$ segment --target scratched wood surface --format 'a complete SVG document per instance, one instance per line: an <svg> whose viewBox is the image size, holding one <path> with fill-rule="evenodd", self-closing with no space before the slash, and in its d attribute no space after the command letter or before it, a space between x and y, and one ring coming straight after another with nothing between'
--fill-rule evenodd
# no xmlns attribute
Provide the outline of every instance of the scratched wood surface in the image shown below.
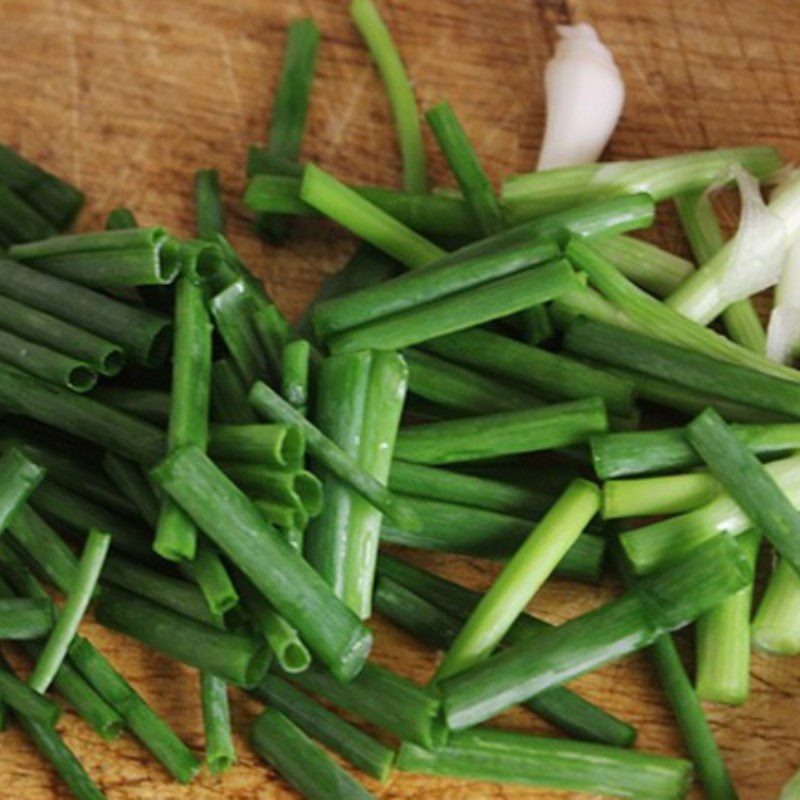
<svg viewBox="0 0 800 800"><path fill-rule="evenodd" d="M228 203L232 238L289 315L297 315L312 294L322 274L335 270L352 250L353 241L340 230L319 222L301 222L289 246L277 250L254 240L239 205L246 145L263 141L289 19L313 15L324 34L304 156L355 182L396 185L400 174L387 106L378 80L341 3L328 0L158 0L1 0L0 87L0 138L87 190L88 203L79 226L96 227L111 207L125 203L147 224L160 223L180 234L190 233L192 214L190 183L194 169L212 166L220 170ZM618 159L661 155L696 148L757 143L775 143L791 161L800 159L800 5L794 0L576 0L571 4L555 0L387 0L382 4L423 106L450 98L494 179L532 167L543 124L541 76L558 23L584 19L595 24L618 58L628 89L628 103L609 155ZM176 786L131 737L106 745L68 711L58 727L110 800L284 800L297 796L247 748L241 735L259 707L238 692L232 700L241 763L222 779L203 774L191 787ZM710 718L745 799L771 800L799 763L800 661L755 657L750 701L740 708L709 708ZM194 673L88 622L86 632L197 752L203 747ZM638 726L640 749L681 755L683 749L646 657L637 656L576 682L587 696ZM0 796L33 800L65 799L67 792L21 735L12 729L0 746ZM366 782L380 798L443 800L548 798L565 795L396 773L384 787ZM431 674L436 656L378 618L376 659L421 682ZM553 580L535 601L536 611L558 623L612 596L610 588L586 589ZM416 560L479 589L491 582L495 567L465 558L426 556ZM518 730L545 731L547 725L521 712L506 714L498 723ZM661 242L680 250L685 246L668 218L660 231ZM444 165L426 134L434 176L445 182Z"/></svg>

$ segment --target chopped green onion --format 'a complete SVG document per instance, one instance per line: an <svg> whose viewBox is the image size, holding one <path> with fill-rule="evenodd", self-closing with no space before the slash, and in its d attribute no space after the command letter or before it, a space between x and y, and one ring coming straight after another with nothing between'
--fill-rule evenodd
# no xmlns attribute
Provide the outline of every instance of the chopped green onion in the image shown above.
<svg viewBox="0 0 800 800"><path fill-rule="evenodd" d="M46 727L53 728L60 717L61 709L57 704L21 681L7 668L0 667L0 698L21 717Z"/></svg>
<svg viewBox="0 0 800 800"><path fill-rule="evenodd" d="M0 639L5 640L27 641L37 639L45 635L53 628L54 614L52 603L44 599L11 598L0 600Z"/></svg>
<svg viewBox="0 0 800 800"><path fill-rule="evenodd" d="M205 736L206 762L212 775L218 775L224 773L236 763L236 756L231 733L230 717L227 684L224 680L212 674L204 672L200 674L201 698Z"/></svg>
<svg viewBox="0 0 800 800"><path fill-rule="evenodd" d="M0 534L6 528L17 513L40 484L45 472L40 466L27 458L25 454L16 448L10 448L0 458Z"/></svg>
<svg viewBox="0 0 800 800"><path fill-rule="evenodd" d="M120 410L154 423L158 425L166 425L169 417L170 397L168 392L154 389L131 389L123 387L107 386L100 386L93 391L92 397Z"/></svg>
<svg viewBox="0 0 800 800"><path fill-rule="evenodd" d="M296 468L301 465L305 447L304 437L302 431L292 426L279 424L217 424L210 427L209 446L209 454L216 459L255 463L272 468Z"/></svg>
<svg viewBox="0 0 800 800"><path fill-rule="evenodd" d="M764 652L782 655L795 655L800 653L800 576L786 561L779 560L771 576L764 595L753 620L751 633L752 643L755 648Z"/></svg>
<svg viewBox="0 0 800 800"><path fill-rule="evenodd" d="M202 169L195 172L194 179L195 210L197 235L202 239L213 241L217 234L224 233L225 224L218 170L212 169Z"/></svg>
<svg viewBox="0 0 800 800"><path fill-rule="evenodd" d="M306 413L310 401L309 382L309 372L311 348L309 342L303 339L298 339L288 343L283 347L281 370L281 393L288 402L302 413Z"/></svg>
<svg viewBox="0 0 800 800"><path fill-rule="evenodd" d="M103 457L103 467L121 493L130 501L143 521L150 527L156 527L159 511L158 499L142 468L137 464L108 451Z"/></svg>
<svg viewBox="0 0 800 800"><path fill-rule="evenodd" d="M707 473L698 472L686 474L636 479L606 481L603 485L602 515L604 519L610 519L678 514L696 509L710 501L721 493L720 483L712 476Z"/></svg>
<svg viewBox="0 0 800 800"><path fill-rule="evenodd" d="M227 424L241 424L245 425L258 422L258 418L247 399L247 389L240 374L232 361L223 359L212 362L211 375L211 402L213 417L216 421ZM212 432L211 441L214 441Z"/></svg>
<svg viewBox="0 0 800 800"><path fill-rule="evenodd" d="M37 210L32 207L20 196L6 185L0 184L0 234L4 245L39 240L57 234L56 230Z"/></svg>
<svg viewBox="0 0 800 800"><path fill-rule="evenodd" d="M139 227L136 218L130 209L123 207L118 207L111 210L107 217L105 226L106 230L119 230Z"/></svg>
<svg viewBox="0 0 800 800"><path fill-rule="evenodd" d="M211 612L215 616L220 616L237 605L239 598L225 565L215 547L208 540L202 539L198 542L194 560L190 562L182 562L178 567L197 584L201 591Z"/></svg>

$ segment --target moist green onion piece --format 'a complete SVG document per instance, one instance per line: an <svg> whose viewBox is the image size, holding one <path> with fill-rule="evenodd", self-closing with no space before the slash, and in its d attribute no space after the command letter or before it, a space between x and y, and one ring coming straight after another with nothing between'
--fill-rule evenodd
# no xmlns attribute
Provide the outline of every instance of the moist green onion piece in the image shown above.
<svg viewBox="0 0 800 800"><path fill-rule="evenodd" d="M135 216L131 210L125 207L118 207L111 210L107 217L105 226L106 230L116 230L134 228L139 227Z"/></svg>
<svg viewBox="0 0 800 800"><path fill-rule="evenodd" d="M418 234L365 198L313 164L308 164L305 168L300 193L301 199L328 217L341 224L357 235L409 268L419 267L444 255L444 250Z"/></svg>
<svg viewBox="0 0 800 800"><path fill-rule="evenodd" d="M45 473L44 469L29 459L18 449L13 447L0 456L0 533L2 533L39 485Z"/></svg>
<svg viewBox="0 0 800 800"><path fill-rule="evenodd" d="M445 733L439 720L440 702L436 691L426 687L422 687L384 667L368 662L358 676L347 683L341 683L329 672L315 662L305 671L288 678L306 690L324 698L335 706L351 713L367 722L393 734L402 740L413 741L425 747L434 747L440 742Z"/></svg>
<svg viewBox="0 0 800 800"><path fill-rule="evenodd" d="M765 592L752 623L751 636L753 646L760 651L782 655L795 655L800 653L800 577L787 562L779 559L771 575Z"/></svg>
<svg viewBox="0 0 800 800"><path fill-rule="evenodd" d="M459 606L459 616L436 606L435 601L438 588L434 583L443 579L433 577L434 597L422 597L411 589L387 576L381 576L378 582L375 595L375 608L394 623L441 649L446 649L455 638L464 618L480 599L479 594L464 590L466 602ZM630 746L637 735L634 729L564 687L555 687L526 702L527 707L574 737L622 747ZM535 630L536 622L532 620L531 623Z"/></svg>
<svg viewBox="0 0 800 800"><path fill-rule="evenodd" d="M594 468L599 478L604 479L654 472L674 471L699 465L703 462L687 440L683 428L666 429L647 431L612 433L592 437L590 443ZM780 423L776 424L739 424L731 426L731 430L743 444L759 456L768 457L785 454L800 447L800 423Z"/></svg>
<svg viewBox="0 0 800 800"><path fill-rule="evenodd" d="M0 667L0 698L21 717L49 728L54 727L61 714L61 709L58 705L18 679L12 671L7 668Z"/></svg>
<svg viewBox="0 0 800 800"><path fill-rule="evenodd" d="M335 751L359 770L383 782L389 777L395 754L375 739L348 723L308 696L277 676L267 675L253 691L263 701L284 714L309 736Z"/></svg>
<svg viewBox="0 0 800 800"><path fill-rule="evenodd" d="M564 356L531 346L490 331L476 329L464 331L427 342L424 347L434 353L457 362L530 387L533 391L551 397L574 399L589 397L600 397L610 412L624 415L632 412L635 395L634 386L630 381Z"/></svg>
<svg viewBox="0 0 800 800"><path fill-rule="evenodd" d="M396 457L402 460L432 465L479 460L517 453L545 450L584 442L591 434L606 431L608 423L603 402L596 397L521 411L501 413L411 426L401 429L395 450Z"/></svg>
<svg viewBox="0 0 800 800"><path fill-rule="evenodd" d="M269 659L269 649L247 636L210 627L131 593L118 589L106 589L101 595L97 604L96 615L100 623L141 641L171 657L217 675L239 686L248 687L255 685L265 673Z"/></svg>
<svg viewBox="0 0 800 800"><path fill-rule="evenodd" d="M649 242L625 235L601 236L593 239L593 246L598 252L611 262L628 278L641 287L659 297L666 297L685 279L693 272L693 266L691 262Z"/></svg>
<svg viewBox="0 0 800 800"><path fill-rule="evenodd" d="M445 257L447 263L442 267L438 259L384 282L319 304L313 310L314 331L319 339L325 339L336 333L428 303L518 272L557 257L559 253L558 245L551 239L536 238L532 241L514 242L491 251L459 259L451 254Z"/></svg>
<svg viewBox="0 0 800 800"><path fill-rule="evenodd" d="M26 503L14 516L9 525L9 531L14 540L34 564L59 591L66 594L74 584L78 569L78 560L72 551L61 538L36 512L30 505Z"/></svg>
<svg viewBox="0 0 800 800"><path fill-rule="evenodd" d="M707 473L700 472L678 475L673 475L647 478L606 481L603 485L602 515L604 519L613 519L630 517L661 516L681 513L695 509L714 499L722 491L719 482Z"/></svg>
<svg viewBox="0 0 800 800"><path fill-rule="evenodd" d="M306 644L345 680L359 671L371 647L371 636L350 611L336 598L323 580L265 521L248 500L198 448L186 448L171 455L153 471L154 479L190 514L201 529L271 602L286 620L296 627Z"/></svg>
<svg viewBox="0 0 800 800"><path fill-rule="evenodd" d="M166 234L163 228L132 228L63 235L12 246L9 250L9 256L17 261L62 279L93 288L113 288L131 286L171 284L177 276L180 266L180 243Z"/></svg>
<svg viewBox="0 0 800 800"><path fill-rule="evenodd" d="M227 568L215 547L207 539L201 539L197 545L194 562L180 562L179 569L196 583L200 589L212 614L218 617L236 606L239 598Z"/></svg>
<svg viewBox="0 0 800 800"><path fill-rule="evenodd" d="M370 347L377 349L399 349L494 320L553 299L575 288L579 281L569 264L563 258L539 266L535 266L510 276L489 282L366 324L333 336L328 342L333 353Z"/></svg>
<svg viewBox="0 0 800 800"><path fill-rule="evenodd" d="M309 453L341 480L350 485L391 520L402 527L413 530L419 526L419 521L414 514L406 508L402 500L396 497L382 484L366 472L348 455L265 384L259 380L249 393L249 400L253 408L260 414L274 421L300 427L304 432Z"/></svg>
<svg viewBox="0 0 800 800"><path fill-rule="evenodd" d="M113 376L119 373L125 364L125 353L121 347L82 328L8 297L0 296L0 323L5 331L86 364L92 369L106 376Z"/></svg>
<svg viewBox="0 0 800 800"><path fill-rule="evenodd" d="M33 640L44 636L53 628L54 616L52 603L44 599L9 598L0 600L0 640Z"/></svg>
<svg viewBox="0 0 800 800"><path fill-rule="evenodd" d="M36 210L14 191L7 186L0 184L0 235L4 243L12 246L16 243L39 240L56 234L57 230Z"/></svg>
<svg viewBox="0 0 800 800"><path fill-rule="evenodd" d="M288 425L276 424L215 424L210 426L209 437L209 453L213 458L242 462L256 463L273 468L298 468L302 463L305 446L303 434L299 429Z"/></svg>
<svg viewBox="0 0 800 800"><path fill-rule="evenodd" d="M575 742L486 728L477 728L473 730L454 733L442 747L430 750L408 742L401 744L396 764L399 770L467 779L526 785L542 788L601 794L607 796L648 800L677 800L685 796L692 779L692 764L686 760L584 742Z"/></svg>
<svg viewBox="0 0 800 800"><path fill-rule="evenodd" d="M750 576L747 561L736 543L728 537L716 537L673 566L640 580L634 588L620 598L535 637L524 640L469 669L441 682L444 713L449 729L458 730L480 723L508 707L598 667L649 645L662 633L684 626L731 594L745 586Z"/></svg>
<svg viewBox="0 0 800 800"><path fill-rule="evenodd" d="M182 275L177 282L175 306L175 330L172 378L171 408L168 432L168 452L190 445L206 450L208 440L208 421L210 398L210 380L212 352L212 331L203 288L186 275ZM197 549L197 530L191 519L168 497L162 497L153 548L163 558L174 561L193 560Z"/></svg>
<svg viewBox="0 0 800 800"><path fill-rule="evenodd" d="M510 560L469 617L440 664L436 674L437 681L463 671L485 659L495 650L516 618L524 609L600 507L600 493L596 485L580 479L573 482L548 511Z"/></svg>
<svg viewBox="0 0 800 800"><path fill-rule="evenodd" d="M212 674L203 672L200 676L202 713L204 725L206 762L212 775L223 774L237 762L231 731L227 686L224 680Z"/></svg>
<svg viewBox="0 0 800 800"><path fill-rule="evenodd" d="M320 480L312 473L306 470L271 468L253 462L235 462L219 461L218 465L228 477L254 499L264 499L292 508L298 508L310 516L316 516L322 508L323 492Z"/></svg>
<svg viewBox="0 0 800 800"><path fill-rule="evenodd" d="M490 235L505 229L506 225L503 211L490 182L463 128L449 103L443 102L426 111L426 118L456 180L484 235Z"/></svg>
<svg viewBox="0 0 800 800"><path fill-rule="evenodd" d="M103 455L102 465L104 469L119 490L132 504L142 519L148 526L155 527L157 523L159 511L158 500L149 481L139 465L113 453L108 452Z"/></svg>
<svg viewBox="0 0 800 800"><path fill-rule="evenodd" d="M640 573L644 573L677 558L683 557L700 544L720 534L738 535L752 528L752 523L744 511L726 492L721 492L719 496L707 504L693 511L622 533L620 540L635 570ZM766 469L794 505L800 506L800 458L794 456L767 464Z"/></svg>
<svg viewBox="0 0 800 800"><path fill-rule="evenodd" d="M298 339L288 343L283 347L281 370L281 393L288 402L302 413L306 414L309 402L309 384L310 346L309 342L303 339Z"/></svg>
<svg viewBox="0 0 800 800"><path fill-rule="evenodd" d="M752 521L754 526L772 543L783 558L796 569L800 571L800 516L788 498L752 452L746 448L713 409L708 409L687 426L687 435L690 442L707 464L712 473Z"/></svg>
<svg viewBox="0 0 800 800"><path fill-rule="evenodd" d="M698 697L702 700L733 705L743 703L749 695L750 655L750 616L753 594L753 580L751 576L750 584L701 616L697 621L696 640L696 688ZM739 538L739 543L748 558L753 576L761 539L760 532L750 531Z"/></svg>
<svg viewBox="0 0 800 800"><path fill-rule="evenodd" d="M252 501L266 521L281 531L287 531L291 529L298 529L302 532L309 520L308 514L301 508L267 500L256 498ZM287 537L288 542L299 551L303 550L302 543L295 538Z"/></svg>
<svg viewBox="0 0 800 800"><path fill-rule="evenodd" d="M100 293L7 259L0 259L0 292L6 296L84 329L123 348L134 362L152 367L162 362L168 350L170 321L166 318L106 296Z"/></svg>
<svg viewBox="0 0 800 800"><path fill-rule="evenodd" d="M657 202L692 191L703 190L726 175L730 180L730 168L738 164L759 179L771 178L782 166L782 159L774 147L759 146L711 150L637 161L581 165L514 176L508 179L502 189L502 197L508 213L512 218L529 218L541 213L593 199L606 198L638 192L646 192Z"/></svg>
<svg viewBox="0 0 800 800"><path fill-rule="evenodd" d="M211 375L211 404L214 419L219 422L229 424L250 424L258 422L258 418L247 399L247 389L237 369L230 360L223 359L212 362Z"/></svg>
<svg viewBox="0 0 800 800"><path fill-rule="evenodd" d="M445 408L469 414L480 414L527 409L544 404L542 400L526 391L437 357L421 350L408 349L403 352L409 371L408 392Z"/></svg>
<svg viewBox="0 0 800 800"><path fill-rule="evenodd" d="M190 782L200 770L199 760L113 666L87 640L77 636L70 647L69 656L79 670L102 697L121 714L131 731L175 779L185 784Z"/></svg>
<svg viewBox="0 0 800 800"><path fill-rule="evenodd" d="M8 146L0 144L0 183L11 188L49 220L56 228L61 229L69 226L80 210L84 201L83 193L70 184L28 160Z"/></svg>
<svg viewBox="0 0 800 800"><path fill-rule="evenodd" d="M249 731L249 740L254 749L308 800L368 800L374 797L340 767L293 722L286 716L274 708L267 708L252 724Z"/></svg>
<svg viewBox="0 0 800 800"><path fill-rule="evenodd" d="M84 393L93 388L97 380L97 374L88 364L10 333L0 330L0 358L5 363L18 368L41 379L69 389L75 392Z"/></svg>
<svg viewBox="0 0 800 800"><path fill-rule="evenodd" d="M202 239L215 241L216 235L225 232L224 211L221 194L219 175L218 171L214 169L200 169L195 172L194 179L194 189L196 228L197 236Z"/></svg>
<svg viewBox="0 0 800 800"><path fill-rule="evenodd" d="M722 361L710 356L646 336L632 334L619 328L588 321L579 321L572 325L565 336L564 345L570 352L659 378L767 410L797 416L800 412L800 384L756 371L750 368Z"/></svg>
<svg viewBox="0 0 800 800"><path fill-rule="evenodd" d="M390 33L373 2L369 0L353 0L350 5L350 16L368 48L382 79L392 110L403 167L403 185L408 191L425 192L427 188L425 153L418 113L412 87Z"/></svg>
<svg viewBox="0 0 800 800"><path fill-rule="evenodd" d="M576 268L585 271L594 285L616 306L625 314L629 321L622 326L640 332L670 346L688 349L725 363L747 368L771 376L794 382L800 381L800 373L792 368L770 361L764 356L747 349L684 316L669 305L661 302L632 284L587 241L573 237L567 245L566 255Z"/></svg>
<svg viewBox="0 0 800 800"><path fill-rule="evenodd" d="M77 395L71 391L45 382L4 365L0 365L0 405L7 410L33 419L92 442L121 455L146 464L154 462L163 455L166 443L164 433L153 425L90 398Z"/></svg>
<svg viewBox="0 0 800 800"><path fill-rule="evenodd" d="M125 412L156 424L165 426L169 419L170 397L168 392L155 389L139 389L111 386L100 386L93 391L92 397Z"/></svg>
<svg viewBox="0 0 800 800"><path fill-rule="evenodd" d="M111 541L111 536L93 529L89 534L78 565L75 581L68 594L54 626L37 660L29 681L30 686L41 695L48 689L67 653L68 649L94 593Z"/></svg>
<svg viewBox="0 0 800 800"><path fill-rule="evenodd" d="M718 251L722 249L725 243L713 206L705 191L681 195L674 199L683 228L698 264L702 265L711 260ZM749 298L732 304L722 312L722 317L727 331L732 340L753 351L762 354L766 352L766 334L757 312Z"/></svg>
<svg viewBox="0 0 800 800"><path fill-rule="evenodd" d="M480 557L504 560L512 555L528 535L535 523L531 520L464 505L410 497L403 498L424 522L421 531L413 532L393 527L384 522L381 534L382 541L416 549L466 554ZM586 534L579 537L557 566L556 573L562 576L597 584L602 576L605 542L602 537Z"/></svg>
<svg viewBox="0 0 800 800"><path fill-rule="evenodd" d="M420 234L433 237L447 237L459 240L469 240L475 238L476 228L473 214L462 198L441 194L395 190L377 186L349 185L352 190L404 225ZM291 176L279 174L254 174L249 178L243 200L246 207L260 215L281 215L302 216L317 215L319 211L300 199L303 167L297 164L298 174Z"/></svg>
<svg viewBox="0 0 800 800"><path fill-rule="evenodd" d="M112 554L108 558L104 566L102 579L107 582L153 601L178 613L214 627L222 627L222 617L211 612L202 594L195 585L174 576L161 573L125 558Z"/></svg>

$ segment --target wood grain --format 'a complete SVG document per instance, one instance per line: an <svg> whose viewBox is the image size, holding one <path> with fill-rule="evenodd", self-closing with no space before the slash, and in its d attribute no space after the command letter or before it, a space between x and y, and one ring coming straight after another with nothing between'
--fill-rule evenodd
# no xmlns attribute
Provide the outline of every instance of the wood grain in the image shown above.
<svg viewBox="0 0 800 800"><path fill-rule="evenodd" d="M304 156L353 181L397 185L400 170L388 110L378 80L340 2L302 0L2 0L3 41L0 47L0 138L86 189L89 202L79 226L94 228L117 203L130 206L144 223L160 223L180 234L191 231L190 180L195 168L214 166L222 173L234 241L290 316L300 312L323 274L339 267L354 245L340 230L319 222L300 222L290 245L279 250L260 243L249 234L240 203L246 145L262 141L280 63L286 22L302 14L314 17L324 34ZM568 3L557 0L384 0L383 8L424 106L450 98L494 179L532 167L543 124L541 76L558 23L581 19L595 24L618 58L628 87L628 103L609 155L618 159L660 155L696 148L764 142L778 145L790 161L800 158L800 5L793 0L578 0ZM744 799L770 800L800 762L800 733L796 724L800 681L799 660L755 658L752 697L743 707L708 709ZM69 712L58 727L111 800L285 800L297 796L239 740L240 764L221 780L204 774L190 787L176 786L130 737L105 745ZM88 622L86 632L194 748L202 750L202 730L192 673ZM680 754L682 746L645 656L638 656L577 681L582 692L639 727L641 749ZM66 791L18 732L11 730L0 748L1 796L43 800L67 798ZM384 800L453 800L551 798L553 793L396 774L385 787L369 786ZM436 655L377 619L377 660L421 681L430 676ZM587 590L554 580L534 603L537 611L555 621L564 620L611 596L611 589ZM417 557L425 565L477 587L488 585L496 568L473 560L435 555ZM523 730L546 730L546 725L521 712L506 715L497 723ZM242 732L258 706L239 694L234 701L237 730ZM665 214L659 240L680 252L684 247L672 218ZM445 167L426 134L434 177L446 183Z"/></svg>

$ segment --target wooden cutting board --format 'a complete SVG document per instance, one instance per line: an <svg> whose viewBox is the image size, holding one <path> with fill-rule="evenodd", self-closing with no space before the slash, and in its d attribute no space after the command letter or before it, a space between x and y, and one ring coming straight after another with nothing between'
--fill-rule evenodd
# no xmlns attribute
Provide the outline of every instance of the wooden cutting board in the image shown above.
<svg viewBox="0 0 800 800"><path fill-rule="evenodd" d="M0 138L85 189L89 200L79 227L96 228L110 208L123 203L133 209L143 224L162 224L182 235L192 228L191 178L196 168L217 167L224 182L232 239L289 315L296 316L313 294L321 275L339 268L354 245L338 228L318 222L300 222L289 245L279 250L259 243L250 233L240 205L246 146L263 141L289 19L312 15L324 33L304 155L352 182L398 185L398 158L385 96L366 53L348 19L344 2L325 0L2 0L0 59ZM386 0L381 3L424 107L444 98L451 100L493 179L532 168L543 125L541 76L559 23L582 20L595 24L619 61L628 89L628 105L608 156L615 159L657 156L697 148L760 143L777 144L789 160L800 159L800 5L794 0L575 0ZM771 800L800 763L800 662L796 659L754 658L751 699L740 708L709 707L709 715L744 799ZM174 784L140 746L126 735L109 746L68 711L58 727L110 800L281 800L297 796L253 755L239 736L240 764L222 779L203 774L190 788ZM201 752L203 739L193 672L87 622L86 633L195 749ZM682 745L646 657L638 656L577 681L580 691L638 727L640 749L681 755ZM51 800L68 797L65 789L17 730L4 733L0 750L0 797ZM368 787L385 800L453 800L551 798L561 794L395 773L388 785ZM376 660L422 682L431 674L436 655L378 619ZM553 580L534 602L537 612L560 622L611 597L611 588L588 589ZM478 588L489 585L496 568L474 560L421 554L416 561ZM498 724L524 731L546 731L545 724L520 711L506 715ZM259 707L238 693L233 702L236 731L242 732ZM684 246L672 219L667 216L659 234L662 243L681 252ZM434 176L445 181L445 167L426 133Z"/></svg>

